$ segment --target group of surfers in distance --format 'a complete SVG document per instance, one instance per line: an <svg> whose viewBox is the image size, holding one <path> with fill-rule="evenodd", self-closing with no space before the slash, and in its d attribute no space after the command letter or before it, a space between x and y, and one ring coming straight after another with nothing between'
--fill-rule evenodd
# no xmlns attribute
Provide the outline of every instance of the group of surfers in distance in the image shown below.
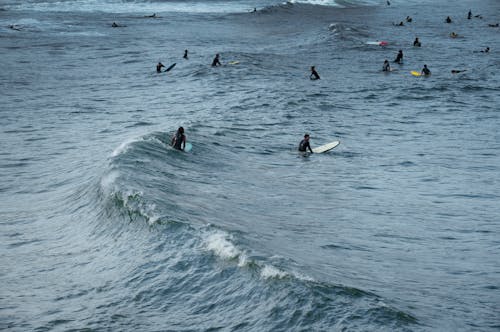
<svg viewBox="0 0 500 332"><path fill-rule="evenodd" d="M388 60L386 59L383 64L382 69L383 72L388 72L393 71ZM399 50L395 60L394 61L395 63L402 64L403 62L403 51ZM426 63L421 71L421 75L429 76L431 72L428 68ZM413 43L413 47L421 47L422 45L418 37L416 37ZM467 69L459 70L454 69L450 72L454 74L467 71ZM491 49L487 46L486 48L478 52L484 53L488 53ZM456 33L452 32L450 34L450 38L456 38L460 36ZM452 23L452 20L450 16L447 16L445 20L446 23ZM467 20L472 18L472 13L470 9L467 16ZM403 20L399 23L394 23L394 25L399 26L404 26ZM488 27L499 27L498 23L494 24L489 24ZM406 22L412 22L412 18L409 16L406 17ZM474 16L482 19L481 15ZM391 5L388 0L388 5Z"/></svg>

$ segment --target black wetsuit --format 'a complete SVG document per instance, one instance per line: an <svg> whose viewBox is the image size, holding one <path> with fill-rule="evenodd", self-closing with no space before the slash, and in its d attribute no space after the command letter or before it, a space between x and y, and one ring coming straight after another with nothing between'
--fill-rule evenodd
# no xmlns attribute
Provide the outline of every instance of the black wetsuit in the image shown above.
<svg viewBox="0 0 500 332"><path fill-rule="evenodd" d="M310 143L304 139L300 142L298 150L301 152L306 152L308 148L311 153L313 152L310 146Z"/></svg>
<svg viewBox="0 0 500 332"><path fill-rule="evenodd" d="M425 75L429 75L431 74L430 70L426 67L425 66L422 70L422 71L424 74Z"/></svg>
<svg viewBox="0 0 500 332"><path fill-rule="evenodd" d="M397 55L396 59L393 61L396 63L401 63L403 60L403 53L401 52L400 51Z"/></svg>
<svg viewBox="0 0 500 332"><path fill-rule="evenodd" d="M318 73L317 74L316 70L312 70L310 77L311 80L316 80L320 79L320 77Z"/></svg>
<svg viewBox="0 0 500 332"><path fill-rule="evenodd" d="M185 135L179 132L177 132L175 136L173 147L174 148L180 150L182 150L182 143L185 139Z"/></svg>
<svg viewBox="0 0 500 332"><path fill-rule="evenodd" d="M221 64L218 57L215 57L212 63L212 66L216 66L218 65L220 66Z"/></svg>

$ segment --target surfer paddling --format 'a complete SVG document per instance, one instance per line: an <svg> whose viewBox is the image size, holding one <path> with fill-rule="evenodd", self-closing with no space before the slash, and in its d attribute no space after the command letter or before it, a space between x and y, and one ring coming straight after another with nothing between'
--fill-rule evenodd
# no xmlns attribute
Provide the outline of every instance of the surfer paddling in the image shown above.
<svg viewBox="0 0 500 332"><path fill-rule="evenodd" d="M303 152L307 152L307 149L309 149L310 153L313 153L312 149L311 149L309 141L310 137L310 135L306 133L304 136L304 138L300 143L298 149L298 151Z"/></svg>

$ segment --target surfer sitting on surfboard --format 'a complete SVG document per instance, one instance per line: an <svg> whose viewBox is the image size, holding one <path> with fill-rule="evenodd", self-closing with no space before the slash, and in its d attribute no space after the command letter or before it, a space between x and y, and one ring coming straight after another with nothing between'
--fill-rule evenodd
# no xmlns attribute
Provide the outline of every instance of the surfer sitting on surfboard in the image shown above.
<svg viewBox="0 0 500 332"><path fill-rule="evenodd" d="M386 59L384 62L383 66L382 71L386 72L390 72L391 70L391 68L388 60Z"/></svg>
<svg viewBox="0 0 500 332"><path fill-rule="evenodd" d="M431 74L431 72L428 68L426 64L424 64L424 66L421 72L422 75L426 75L427 76Z"/></svg>
<svg viewBox="0 0 500 332"><path fill-rule="evenodd" d="M219 60L219 54L217 53L212 63L213 68L214 67L217 66L221 66L221 64Z"/></svg>
<svg viewBox="0 0 500 332"><path fill-rule="evenodd" d="M161 68L164 67L166 67L160 62L159 62L156 67L157 74L158 73L162 72L161 71Z"/></svg>
<svg viewBox="0 0 500 332"><path fill-rule="evenodd" d="M416 37L414 42L413 45L413 46L417 47L421 47L421 44L418 37Z"/></svg>
<svg viewBox="0 0 500 332"><path fill-rule="evenodd" d="M397 63L401 64L403 60L403 51L401 50L399 50L396 58L394 61L396 63Z"/></svg>
<svg viewBox="0 0 500 332"><path fill-rule="evenodd" d="M311 66L311 72L310 79L312 80L316 80L320 79L320 77L316 70L315 71L315 66Z"/></svg>
<svg viewBox="0 0 500 332"><path fill-rule="evenodd" d="M301 152L306 152L308 148L310 152L310 153L314 153L313 152L310 146L309 139L310 138L309 134L306 133L304 136L304 138L300 143L298 149Z"/></svg>
<svg viewBox="0 0 500 332"><path fill-rule="evenodd" d="M173 137L172 136L171 144L173 148L180 150L184 150L186 145L186 137L184 134L184 129L183 127L179 127L177 131Z"/></svg>

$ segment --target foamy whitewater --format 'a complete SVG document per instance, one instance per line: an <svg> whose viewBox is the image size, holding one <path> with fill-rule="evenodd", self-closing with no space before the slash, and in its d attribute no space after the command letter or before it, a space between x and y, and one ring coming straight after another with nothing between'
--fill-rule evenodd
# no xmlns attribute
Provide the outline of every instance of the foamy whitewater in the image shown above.
<svg viewBox="0 0 500 332"><path fill-rule="evenodd" d="M156 0L7 0L0 2L0 179L0 330L13 331L500 331L500 180L500 79L500 27L500 1L372 1L299 0L285 3L279 1L217 0L172 1ZM338 139L342 143L327 154L299 155L296 147L306 132L311 134L312 148ZM171 136L181 125L194 149L187 154L170 148ZM432 72L430 77L413 77L410 71L421 71L425 63ZM176 66L169 72L156 73L156 63ZM310 66L315 66L322 79L310 81ZM399 49L405 52L402 65L393 62ZM394 71L382 73L383 60L388 59ZM219 52L222 66L210 67L215 54ZM423 46L412 47L417 36ZM372 45L385 40L388 46Z"/></svg>

